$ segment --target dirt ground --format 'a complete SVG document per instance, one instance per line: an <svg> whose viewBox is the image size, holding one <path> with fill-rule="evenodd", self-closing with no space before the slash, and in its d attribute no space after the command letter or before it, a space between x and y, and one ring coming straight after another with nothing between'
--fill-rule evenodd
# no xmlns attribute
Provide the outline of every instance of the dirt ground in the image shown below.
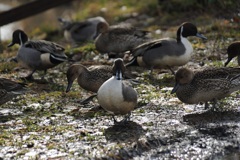
<svg viewBox="0 0 240 160"><path fill-rule="evenodd" d="M44 81L26 82L29 91L23 95L18 96L0 107L0 159L50 159L48 160L67 159L209 159L213 160L226 159L240 159L240 99L239 92L234 93L230 96L218 102L217 108L205 110L203 104L193 105L187 105L178 100L175 95L170 94L172 88L174 84L174 78L168 70L162 70L158 69L154 70L154 79L149 79L149 72L147 69L131 67L131 71L136 74L136 79L141 83L132 85L137 91L139 96L138 101L138 108L132 112L131 120L124 125L118 125L114 124L111 115L98 107L97 98L88 104L82 106L78 101L91 95L92 93L86 91L79 87L75 81L73 87L69 93L65 93L67 83L66 78L66 71L70 64L64 63L48 71ZM192 59L186 66L195 69L208 66L222 67L226 59L226 47L238 38L235 33L239 31L239 25L225 20L220 20L208 25L200 24L200 30L208 39L205 43L195 38L190 38L194 48L194 55ZM2 77L10 78L17 81L21 81L20 77L26 75L26 70L16 71L12 69L5 71L2 70ZM13 62L7 62L7 59L16 53L17 49L13 50L5 49L1 57L2 66L8 67ZM175 35L177 25L168 30L164 31L163 37ZM80 62L85 64L105 62L106 59L96 62L88 59ZM41 72L36 72L35 78L40 80ZM235 59L229 66L238 67ZM91 51L90 55L93 55L99 58L97 52ZM120 119L123 117L116 117Z"/></svg>

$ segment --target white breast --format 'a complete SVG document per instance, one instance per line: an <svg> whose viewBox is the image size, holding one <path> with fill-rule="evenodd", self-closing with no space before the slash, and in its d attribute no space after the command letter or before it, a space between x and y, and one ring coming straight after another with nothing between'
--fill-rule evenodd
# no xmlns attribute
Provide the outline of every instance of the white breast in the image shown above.
<svg viewBox="0 0 240 160"><path fill-rule="evenodd" d="M49 53L45 53L40 55L41 63L43 66L52 66L53 65L50 60L50 54Z"/></svg>
<svg viewBox="0 0 240 160"><path fill-rule="evenodd" d="M115 77L113 77L108 80L99 88L98 93L98 101L101 106L107 111L113 114L119 114L124 115L128 113L133 110L136 105L136 102L126 101L124 100L122 86L123 85L121 80L116 80Z"/></svg>

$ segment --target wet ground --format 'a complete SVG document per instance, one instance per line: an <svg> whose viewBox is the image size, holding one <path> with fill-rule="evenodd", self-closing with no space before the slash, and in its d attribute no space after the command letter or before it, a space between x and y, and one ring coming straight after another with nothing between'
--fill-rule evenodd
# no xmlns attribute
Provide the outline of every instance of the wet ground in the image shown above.
<svg viewBox="0 0 240 160"><path fill-rule="evenodd" d="M163 73L161 78L135 85L139 95L139 105L137 109L132 112L131 121L124 125L115 125L111 116L99 107L96 99L86 105L79 105L78 100L85 98L91 94L79 88L77 84L74 84L73 91L67 94L64 91L66 83L55 77L62 76L56 72L58 69L50 71L50 75L56 78L51 82L46 84L29 83L30 93L25 94L2 106L0 110L0 158L5 159L86 159L90 158L97 159L183 159L239 159L239 144L240 140L239 127L240 114L239 109L240 103L238 94L234 94L230 97L222 101L216 109L205 110L203 105L187 105L180 102L175 96L170 94L173 83L173 77L167 73ZM169 82L165 87L158 84ZM123 117L118 117L119 120Z"/></svg>
<svg viewBox="0 0 240 160"><path fill-rule="evenodd" d="M138 103L138 108L132 112L131 121L123 125L114 125L112 117L106 112L99 107L96 99L86 105L82 105L78 102L92 94L80 88L75 81L72 90L68 93L64 92L67 84L65 74L66 70L70 64L62 64L52 69L50 69L44 81L26 82L29 89L27 93L16 98L0 107L0 159L119 159L210 159L214 160L225 159L240 159L240 99L239 92L233 94L229 97L219 102L216 108L204 109L204 105L188 105L181 102L173 95L169 94L174 84L174 78L168 70L154 70L154 79L149 79L149 73L146 69L131 68L136 74L140 84L134 84L134 88L138 91L139 96ZM230 22L220 21L208 26L200 25L200 29L209 40L206 42L199 41L194 38L189 39L193 43L195 55L192 60L185 66L193 68L200 68L203 66L222 66L227 57L225 53L227 45L236 40L235 33L239 31L237 24L232 25ZM1 76L20 81L20 77L26 75L25 70L15 71L12 69L7 71L3 70ZM1 64L6 66L6 60L11 54L15 54L16 50L9 50L7 48L1 56ZM175 35L176 27L165 32L162 36L169 35ZM40 79L42 73L38 72L35 76L36 79ZM219 34L231 29L230 34L223 35ZM88 64L95 62L86 60L82 63ZM237 66L236 60L229 65ZM215 32L210 32L209 29L215 29ZM91 52L91 56L97 54ZM231 26L230 29L225 26ZM119 120L123 117L118 117Z"/></svg>

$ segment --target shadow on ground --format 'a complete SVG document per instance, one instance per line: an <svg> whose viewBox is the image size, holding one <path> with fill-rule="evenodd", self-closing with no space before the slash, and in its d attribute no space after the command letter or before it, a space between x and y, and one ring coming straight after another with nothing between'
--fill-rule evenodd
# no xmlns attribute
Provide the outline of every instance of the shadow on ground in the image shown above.
<svg viewBox="0 0 240 160"><path fill-rule="evenodd" d="M143 135L145 132L141 125L138 124L132 121L129 121L123 124L116 124L110 127L105 130L104 135L105 136L107 141L118 142L133 142L138 141L138 140L142 134Z"/></svg>

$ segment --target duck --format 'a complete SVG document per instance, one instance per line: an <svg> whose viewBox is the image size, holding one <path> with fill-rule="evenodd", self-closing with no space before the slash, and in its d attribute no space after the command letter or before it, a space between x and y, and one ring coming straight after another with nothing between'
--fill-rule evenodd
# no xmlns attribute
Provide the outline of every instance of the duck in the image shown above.
<svg viewBox="0 0 240 160"><path fill-rule="evenodd" d="M114 63L112 69L112 77L110 78L101 85L97 93L98 104L99 103L101 107L113 115L114 122L117 123L116 118L115 120L114 115L125 115L125 117L122 122L126 122L130 117L131 112L137 105L137 100L138 96L137 92L130 84L123 80L123 76L126 69L123 62L122 58L118 58L114 60Z"/></svg>
<svg viewBox="0 0 240 160"><path fill-rule="evenodd" d="M147 31L141 30L126 24L120 24L111 26L106 22L99 22L97 26L97 34L95 35L98 35L95 40L95 44L96 50L102 54L108 53L109 57L111 58L118 57L122 57L123 53L131 50L137 46L149 40L149 32Z"/></svg>
<svg viewBox="0 0 240 160"><path fill-rule="evenodd" d="M232 43L228 46L227 50L228 58L224 65L226 67L229 63L234 57L238 57L238 65L240 65L240 41L236 41Z"/></svg>
<svg viewBox="0 0 240 160"><path fill-rule="evenodd" d="M199 33L198 34L197 28L195 25L189 22L183 22L179 27L177 31L177 38L175 39L171 38L167 38L157 39L141 44L130 51L133 56L129 63L126 64L126 67L131 66L138 66L147 67L151 69L151 74L152 72L154 67L164 68L168 68L174 75L175 73L171 67L176 66L181 66L186 64L190 60L192 55L193 55L193 48L191 44L188 40L187 37L191 36L195 36L205 40L208 39L203 35Z"/></svg>
<svg viewBox="0 0 240 160"><path fill-rule="evenodd" d="M4 104L12 99L18 95L25 93L27 91L26 84L22 83L20 83L13 81L9 79L4 78L0 78L0 105Z"/></svg>
<svg viewBox="0 0 240 160"><path fill-rule="evenodd" d="M81 64L73 64L68 68L66 76L67 76L68 85L67 86L66 92L69 92L75 79L77 79L79 86L84 89L92 92L97 93L98 90L103 83L110 78L111 78L112 74L111 69L112 71L112 67L107 65L101 65L91 66L87 68Z"/></svg>
<svg viewBox="0 0 240 160"><path fill-rule="evenodd" d="M99 16L96 17L92 17L87 19L83 21L77 22L72 22L72 21L61 18L58 18L58 21L61 22L62 26L62 28L64 31L64 36L67 41L72 43L73 44L78 44L86 42L93 42L96 36L97 26L99 22L106 22L106 21L103 17Z"/></svg>
<svg viewBox="0 0 240 160"><path fill-rule="evenodd" d="M24 68L28 68L32 72L26 77L24 77L28 80L32 80L33 79L33 75L36 70L44 70L44 71L46 75L47 69L54 67L59 64L63 62L65 62L69 60L67 56L66 56L64 52L65 48L60 45L54 42L52 42L44 40L28 40L28 36L27 35L23 30L18 29L13 32L12 37L12 41L8 46L8 47L12 47L13 45L18 44L20 45L17 55L12 60L18 63Z"/></svg>
<svg viewBox="0 0 240 160"><path fill-rule="evenodd" d="M209 101L213 102L213 107L214 109L218 100L224 98L228 96L232 93L240 89L240 68L234 68L223 67L219 68L206 68L202 70L193 71L193 70L186 68L182 68L177 71L175 77L176 82L174 87L171 92L171 94L176 93L178 99L184 103L191 104L205 103L205 110L209 107L208 103Z"/></svg>

